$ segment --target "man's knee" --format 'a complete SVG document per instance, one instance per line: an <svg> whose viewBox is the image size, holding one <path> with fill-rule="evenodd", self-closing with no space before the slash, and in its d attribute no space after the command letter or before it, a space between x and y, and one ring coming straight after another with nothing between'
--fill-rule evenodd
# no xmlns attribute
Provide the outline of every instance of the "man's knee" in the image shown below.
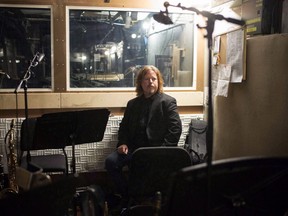
<svg viewBox="0 0 288 216"><path fill-rule="evenodd" d="M110 170L114 170L118 168L119 166L118 157L117 152L112 152L112 153L108 155L105 161L105 169L109 171Z"/></svg>
<svg viewBox="0 0 288 216"><path fill-rule="evenodd" d="M108 156L105 160L105 168L106 170L110 170L115 166L115 162L113 161L111 157Z"/></svg>

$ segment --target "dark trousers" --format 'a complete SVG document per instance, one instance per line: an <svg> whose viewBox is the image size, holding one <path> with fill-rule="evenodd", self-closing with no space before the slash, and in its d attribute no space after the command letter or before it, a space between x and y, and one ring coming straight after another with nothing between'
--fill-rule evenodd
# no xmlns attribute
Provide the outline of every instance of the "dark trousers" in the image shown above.
<svg viewBox="0 0 288 216"><path fill-rule="evenodd" d="M122 197L127 197L128 189L128 185L127 181L126 176L123 175L123 171L122 171L124 166L129 166L132 154L131 153L125 154L119 154L116 150L109 155L108 156L105 161L105 169L106 169L114 184L116 188L116 193L120 193Z"/></svg>

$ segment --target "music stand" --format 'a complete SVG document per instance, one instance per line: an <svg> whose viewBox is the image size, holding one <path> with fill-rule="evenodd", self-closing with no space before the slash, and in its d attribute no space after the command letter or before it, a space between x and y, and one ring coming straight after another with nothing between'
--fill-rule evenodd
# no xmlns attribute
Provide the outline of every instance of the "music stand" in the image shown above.
<svg viewBox="0 0 288 216"><path fill-rule="evenodd" d="M192 215L197 216L199 215L220 216L224 215L251 216L259 215L264 216L283 216L288 209L288 200L287 196L288 190L288 157L249 157L245 158L238 158L214 161L211 168L211 177L212 181L211 188L211 204L208 210L205 202L207 191L206 185L208 180L207 171L207 164L201 164L185 168L181 170L173 177L167 203L167 207L164 215L169 216L175 215L188 216Z"/></svg>
<svg viewBox="0 0 288 216"><path fill-rule="evenodd" d="M34 143L38 145L41 143L46 146L50 144L51 148L55 147L59 148L59 146L72 146L72 160L71 164L72 172L74 173L76 172L75 163L75 145L80 144L95 142L99 142L103 139L110 112L107 108L103 109L98 109L75 111L62 112L45 114L40 117L37 121L37 125L34 138Z"/></svg>

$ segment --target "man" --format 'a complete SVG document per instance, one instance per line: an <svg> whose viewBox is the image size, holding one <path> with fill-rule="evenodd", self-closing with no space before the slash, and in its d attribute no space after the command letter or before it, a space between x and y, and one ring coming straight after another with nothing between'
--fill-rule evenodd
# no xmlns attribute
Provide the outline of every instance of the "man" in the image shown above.
<svg viewBox="0 0 288 216"><path fill-rule="evenodd" d="M118 192L123 196L127 195L127 184L125 179L122 175L122 168L130 163L132 153L139 147L168 146L177 146L182 130L181 120L178 113L176 99L163 93L163 79L159 70L153 66L144 66L139 72L136 81L136 89L137 97L129 101L119 128L117 150L108 156L105 162L105 166L112 179L116 185Z"/></svg>

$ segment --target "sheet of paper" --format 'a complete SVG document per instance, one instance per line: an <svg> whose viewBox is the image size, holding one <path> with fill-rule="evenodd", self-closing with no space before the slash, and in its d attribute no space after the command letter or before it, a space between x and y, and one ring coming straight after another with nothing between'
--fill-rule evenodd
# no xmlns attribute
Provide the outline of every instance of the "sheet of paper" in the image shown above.
<svg viewBox="0 0 288 216"><path fill-rule="evenodd" d="M232 66L228 65L221 64L217 66L213 66L212 75L212 86L213 96L222 96L227 97L228 95L229 85L231 77L231 67Z"/></svg>
<svg viewBox="0 0 288 216"><path fill-rule="evenodd" d="M237 83L242 82L243 76L243 57L244 47L243 49L244 43L243 44L244 39L244 36L243 31L241 28L240 30L234 31L227 34L227 45L226 60L226 64L228 65L232 65L231 72L232 73L230 82L233 83Z"/></svg>
<svg viewBox="0 0 288 216"><path fill-rule="evenodd" d="M216 96L222 96L226 97L228 96L229 82L230 81L224 80L218 80L217 89Z"/></svg>
<svg viewBox="0 0 288 216"><path fill-rule="evenodd" d="M214 39L213 54L212 63L213 65L217 65L218 63L219 54L220 50L221 39L220 36L216 36Z"/></svg>

